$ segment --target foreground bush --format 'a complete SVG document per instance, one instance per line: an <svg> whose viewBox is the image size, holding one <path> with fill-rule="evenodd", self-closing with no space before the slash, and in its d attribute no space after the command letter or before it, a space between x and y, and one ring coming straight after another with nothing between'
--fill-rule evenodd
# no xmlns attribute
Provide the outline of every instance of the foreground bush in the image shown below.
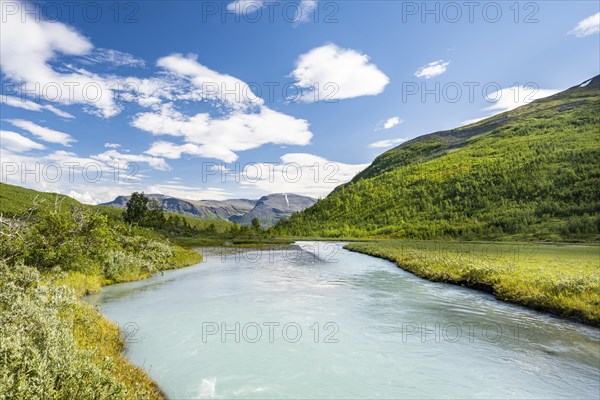
<svg viewBox="0 0 600 400"><path fill-rule="evenodd" d="M0 399L154 399L163 398L158 388L143 371L130 364L122 354L123 344L118 327L105 319L90 306L78 300L76 297L98 291L102 285L146 278L162 270L186 266L202 261L199 253L173 245L162 236L152 230L124 224L92 209L72 206L62 209L58 206L52 209L35 206L26 214L5 219L0 215Z"/></svg>
<svg viewBox="0 0 600 400"><path fill-rule="evenodd" d="M53 274L60 271L68 273L65 283L74 282L78 289L86 283L97 289L96 281L106 284L142 279L163 270L183 266L182 259L186 260L188 265L202 261L200 254L171 245L165 238L150 229L127 225L110 219L105 215L89 209L70 207L66 210L58 209L51 211L40 209L27 218L12 219L4 222L0 230L0 259L11 265L20 263L34 267L43 273ZM90 279L84 277L100 277ZM83 293L89 291L83 288Z"/></svg>
<svg viewBox="0 0 600 400"><path fill-rule="evenodd" d="M155 385L141 371L127 363L120 352L123 345L117 327L102 318L93 308L78 301L66 288L41 282L39 273L35 269L18 265L12 267L0 262L0 399L149 399L162 397Z"/></svg>

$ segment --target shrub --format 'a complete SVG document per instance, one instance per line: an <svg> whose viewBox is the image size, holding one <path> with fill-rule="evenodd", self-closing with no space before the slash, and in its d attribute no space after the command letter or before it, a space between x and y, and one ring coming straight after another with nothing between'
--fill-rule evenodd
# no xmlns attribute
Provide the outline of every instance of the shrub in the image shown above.
<svg viewBox="0 0 600 400"><path fill-rule="evenodd" d="M60 316L69 314L73 309L80 306L72 294L64 287L45 286L41 284L39 274L35 269L18 265L12 268L3 263L0 266L0 397L5 399L64 398L90 399L103 398L123 398L125 394L125 386L117 381L110 374L113 360L107 359L100 364L91 361L94 351L78 349L74 340L72 322Z"/></svg>

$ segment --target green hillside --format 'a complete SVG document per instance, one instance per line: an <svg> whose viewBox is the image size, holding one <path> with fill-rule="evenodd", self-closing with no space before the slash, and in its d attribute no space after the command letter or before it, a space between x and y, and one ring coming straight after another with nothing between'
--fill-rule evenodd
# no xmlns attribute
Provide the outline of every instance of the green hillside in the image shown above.
<svg viewBox="0 0 600 400"><path fill-rule="evenodd" d="M586 240L597 239L600 225L600 75L588 83L465 127L418 137L384 153L350 183L343 185L312 207L279 224L278 229L282 234L306 236L344 237L434 238L516 238Z"/></svg>
<svg viewBox="0 0 600 400"><path fill-rule="evenodd" d="M59 203L66 206L73 205L83 205L71 197L54 193L41 192L3 183L0 183L0 212L6 217L10 217L23 214L33 205L35 200L43 209L49 207L54 208L55 204Z"/></svg>

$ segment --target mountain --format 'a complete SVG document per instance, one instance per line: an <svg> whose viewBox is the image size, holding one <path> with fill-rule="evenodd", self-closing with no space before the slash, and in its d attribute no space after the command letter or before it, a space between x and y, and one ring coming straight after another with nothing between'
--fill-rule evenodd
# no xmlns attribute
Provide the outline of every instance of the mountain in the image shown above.
<svg viewBox="0 0 600 400"><path fill-rule="evenodd" d="M240 217L251 210L255 207L256 202L252 200L242 199L226 200L222 201L208 200L197 201L191 200L185 200L160 194L147 194L146 197L158 200L161 204L163 210L202 219L213 220L227 220L232 217ZM100 204L119 208L125 208L130 196L118 196L111 202Z"/></svg>
<svg viewBox="0 0 600 400"><path fill-rule="evenodd" d="M206 220L221 220L237 222L243 225L250 225L253 218L258 218L264 228L272 226L282 218L289 217L293 214L313 205L317 201L313 198L292 194L274 194L263 197L259 200L238 199L218 201L214 200L204 200L198 201L181 199L159 194L146 194L148 198L155 199L160 202L163 210ZM119 196L112 201L101 205L119 208L125 208L130 196Z"/></svg>
<svg viewBox="0 0 600 400"><path fill-rule="evenodd" d="M277 226L281 233L292 235L347 236L359 237L438 238L446 237L469 238L527 237L553 239L599 236L600 227L600 75L590 80L562 92L467 126L418 137L384 153L350 182L335 189L330 195L313 206Z"/></svg>
<svg viewBox="0 0 600 400"><path fill-rule="evenodd" d="M229 220L229 219L241 216L250 211L255 206L256 202L255 200L241 199L235 199L231 200L216 201L214 200L190 201L200 212L200 218L207 219Z"/></svg>
<svg viewBox="0 0 600 400"><path fill-rule="evenodd" d="M273 194L263 197L258 200L255 207L249 212L245 214L239 219L229 219L244 225L250 225L253 218L258 218L262 227L269 227L274 225L283 218L289 218L295 212L299 212L315 204L317 200L313 198L294 194Z"/></svg>

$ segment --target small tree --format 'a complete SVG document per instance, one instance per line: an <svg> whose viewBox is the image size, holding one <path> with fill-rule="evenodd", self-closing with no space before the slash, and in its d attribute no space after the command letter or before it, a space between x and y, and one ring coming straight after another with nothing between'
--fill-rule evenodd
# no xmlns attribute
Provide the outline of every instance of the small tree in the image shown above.
<svg viewBox="0 0 600 400"><path fill-rule="evenodd" d="M253 229L257 231L260 230L261 226L261 224L258 218L257 219L256 217L252 219L251 224Z"/></svg>
<svg viewBox="0 0 600 400"><path fill-rule="evenodd" d="M148 209L148 203L149 199L142 193L134 192L131 196L127 203L125 213L123 214L123 218L124 222L132 224L133 223L141 223L144 219L147 213Z"/></svg>
<svg viewBox="0 0 600 400"><path fill-rule="evenodd" d="M163 213L161 204L159 200L155 199L148 200L147 208L145 216L143 220L143 225L155 227L159 227L165 225L166 221Z"/></svg>

